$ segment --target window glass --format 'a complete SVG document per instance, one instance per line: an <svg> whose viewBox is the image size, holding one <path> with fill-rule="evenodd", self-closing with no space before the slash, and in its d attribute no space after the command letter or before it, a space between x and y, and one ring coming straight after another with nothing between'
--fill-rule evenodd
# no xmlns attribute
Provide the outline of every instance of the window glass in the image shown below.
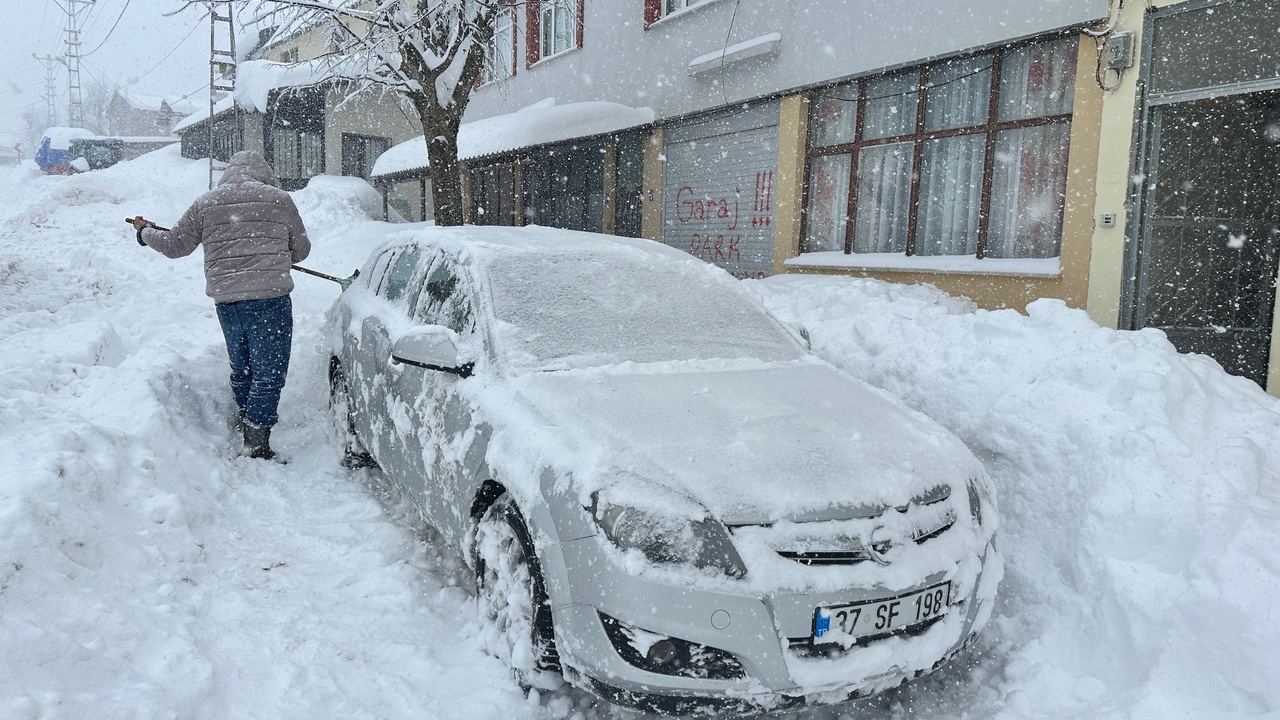
<svg viewBox="0 0 1280 720"><path fill-rule="evenodd" d="M494 30L487 59L486 80L493 80L505 79L513 74L513 61L512 52L514 45L514 10L509 6L505 6L496 13Z"/></svg>
<svg viewBox="0 0 1280 720"><path fill-rule="evenodd" d="M1006 121L1071 113L1074 91L1077 40L1072 37L1017 48L1004 56L1001 63L999 97L999 120Z"/></svg>
<svg viewBox="0 0 1280 720"><path fill-rule="evenodd" d="M851 158L851 154L841 154L816 157L810 161L809 176L809 192L807 209L805 247L807 252L844 251L846 230Z"/></svg>
<svg viewBox="0 0 1280 720"><path fill-rule="evenodd" d="M440 259L432 267L423 286L417 316L420 321L429 324L446 326L461 335L474 329L474 317L470 300L464 285L460 280L453 263L445 259Z"/></svg>
<svg viewBox="0 0 1280 720"><path fill-rule="evenodd" d="M906 251L910 211L910 201L914 143L906 142L868 147L860 152L858 167L857 215L853 251L861 253L901 253Z"/></svg>
<svg viewBox="0 0 1280 720"><path fill-rule="evenodd" d="M664 14L668 14L682 10L704 1L705 0L664 0Z"/></svg>
<svg viewBox="0 0 1280 720"><path fill-rule="evenodd" d="M991 206L986 255L997 258L1055 258L1059 251L1067 170L1070 127L1066 122L1000 132L996 139Z"/></svg>
<svg viewBox="0 0 1280 720"><path fill-rule="evenodd" d="M415 275L418 268L421 252L418 248L414 247L404 251L396 258L383 282L379 292L388 300L394 302L401 302L411 305L416 298L416 292L410 291L411 282Z"/></svg>
<svg viewBox="0 0 1280 720"><path fill-rule="evenodd" d="M571 49L575 46L575 36L576 24L572 4L573 0L544 0L542 7L541 25L542 41L542 56L547 57Z"/></svg>
<svg viewBox="0 0 1280 720"><path fill-rule="evenodd" d="M389 250L382 253L374 263L366 281L367 287L374 288L376 292L380 286L387 268L395 257L396 250Z"/></svg>
<svg viewBox="0 0 1280 720"><path fill-rule="evenodd" d="M992 60L989 55L973 58L961 58L929 67L926 90L925 129L931 131L969 127L985 123L988 118Z"/></svg>
<svg viewBox="0 0 1280 720"><path fill-rule="evenodd" d="M923 150L917 233L914 253L920 255L975 255L977 246L985 154L985 134L955 136L926 141Z"/></svg>
<svg viewBox="0 0 1280 720"><path fill-rule="evenodd" d="M814 148L854 142L855 136L857 113L857 85L843 85L817 93L813 101L810 118L810 143Z"/></svg>
<svg viewBox="0 0 1280 720"><path fill-rule="evenodd" d="M866 85L865 99L866 115L864 119L863 135L866 140L914 134L917 119L919 71L870 79Z"/></svg>

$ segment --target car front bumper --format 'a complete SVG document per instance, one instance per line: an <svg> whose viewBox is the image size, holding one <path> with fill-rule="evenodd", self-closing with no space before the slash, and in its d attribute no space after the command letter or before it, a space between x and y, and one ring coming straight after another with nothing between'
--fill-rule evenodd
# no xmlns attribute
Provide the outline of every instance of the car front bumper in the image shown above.
<svg viewBox="0 0 1280 720"><path fill-rule="evenodd" d="M999 570L989 579L990 561L1000 559L989 544L978 575L964 593L952 592L949 613L938 622L844 650L826 651L810 646L816 607L883 599L883 593L859 589L817 593L781 592L766 595L719 592L675 586L637 577L602 556L598 538L591 537L559 544L571 591L552 591L558 648L567 680L614 703L668 714L715 714L757 712L809 704L829 704L879 692L935 669L966 645L989 615L994 588L984 586L983 580L999 581ZM623 659L606 629L601 613L648 634L675 638L729 653L742 667L742 676L732 680L654 673ZM941 573L925 578L913 591L945 580Z"/></svg>

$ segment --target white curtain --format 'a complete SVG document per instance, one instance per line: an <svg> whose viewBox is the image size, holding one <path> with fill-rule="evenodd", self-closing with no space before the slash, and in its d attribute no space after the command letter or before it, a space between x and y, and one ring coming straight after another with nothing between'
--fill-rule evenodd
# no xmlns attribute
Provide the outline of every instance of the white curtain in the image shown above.
<svg viewBox="0 0 1280 720"><path fill-rule="evenodd" d="M1005 131L997 135L986 255L995 258L1050 258L1059 254L1068 159L1070 128L1069 122Z"/></svg>
<svg viewBox="0 0 1280 720"><path fill-rule="evenodd" d="M984 124L988 118L991 79L991 56L952 61L931 67L928 73L925 115L925 129L929 131L968 127Z"/></svg>
<svg viewBox="0 0 1280 720"><path fill-rule="evenodd" d="M1073 36L1049 42L1022 47L1007 54L1002 60L1000 77L999 120L1008 121L1065 114L1071 113L1073 100L1077 41Z"/></svg>
<svg viewBox="0 0 1280 720"><path fill-rule="evenodd" d="M811 114L809 143L811 147L823 147L854 142L855 137L857 104L857 85L845 85L815 94Z"/></svg>
<svg viewBox="0 0 1280 720"><path fill-rule="evenodd" d="M924 142L915 255L975 255L977 247L986 134L973 134L931 140Z"/></svg>
<svg viewBox="0 0 1280 720"><path fill-rule="evenodd" d="M809 192L806 216L806 226L804 252L844 251L848 204L851 155L841 154L816 157L810 161Z"/></svg>
<svg viewBox="0 0 1280 720"><path fill-rule="evenodd" d="M919 70L906 73L870 79L866 85L863 139L868 140L914 134L917 120Z"/></svg>
<svg viewBox="0 0 1280 720"><path fill-rule="evenodd" d="M914 143L906 142L870 147L862 150L859 157L858 178L857 214L853 251L859 253L905 253L910 212L910 197Z"/></svg>

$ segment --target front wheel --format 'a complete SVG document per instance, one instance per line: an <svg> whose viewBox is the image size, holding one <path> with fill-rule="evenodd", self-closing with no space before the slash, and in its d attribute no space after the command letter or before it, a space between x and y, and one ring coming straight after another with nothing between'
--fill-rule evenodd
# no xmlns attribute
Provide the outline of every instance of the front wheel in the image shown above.
<svg viewBox="0 0 1280 720"><path fill-rule="evenodd" d="M356 435L351 404L348 384L337 358L332 358L329 376L330 402L330 422L335 439L343 453L342 465L350 469L356 469L368 467L376 467L376 462L365 448Z"/></svg>
<svg viewBox="0 0 1280 720"><path fill-rule="evenodd" d="M476 571L477 601L482 638L488 653L509 664L518 683L525 688L556 689L562 684L550 608L537 560L527 528L515 504L509 496L503 496L486 510L477 525L473 551Z"/></svg>

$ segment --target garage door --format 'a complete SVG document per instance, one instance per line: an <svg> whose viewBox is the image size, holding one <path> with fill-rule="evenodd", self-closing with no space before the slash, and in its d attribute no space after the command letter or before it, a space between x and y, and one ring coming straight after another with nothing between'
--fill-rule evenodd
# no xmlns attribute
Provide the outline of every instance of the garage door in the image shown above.
<svg viewBox="0 0 1280 720"><path fill-rule="evenodd" d="M774 211L776 203L775 183L778 148L779 103L775 99L730 111L704 115L669 126L665 130L664 201L664 242L721 267L740 278L762 278L772 273L774 250Z"/></svg>

